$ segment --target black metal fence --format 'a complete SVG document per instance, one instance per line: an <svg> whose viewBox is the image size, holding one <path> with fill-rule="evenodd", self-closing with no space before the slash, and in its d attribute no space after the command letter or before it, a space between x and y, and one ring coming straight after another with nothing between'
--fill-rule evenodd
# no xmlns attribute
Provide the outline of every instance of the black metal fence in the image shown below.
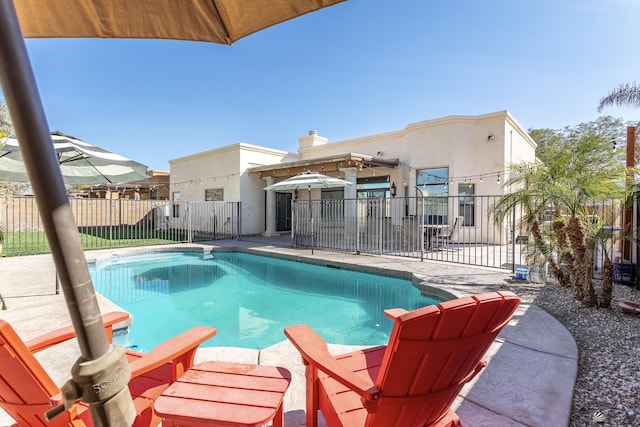
<svg viewBox="0 0 640 427"><path fill-rule="evenodd" d="M535 266L540 260L529 231L522 220L522 208L515 209L498 222L491 210L500 196L408 197L337 200L298 200L292 202L292 244L296 246L357 253L384 254L447 262L510 269ZM89 250L181 242L192 242L239 238L242 234L240 202L204 202L115 199L69 199L84 248ZM599 242L594 246L593 255L594 277L599 277L606 253L614 264L614 278L622 282L635 280L635 254L637 248L632 239L625 239L626 229L636 229L635 210L625 209L621 201L607 200L589 204L587 220L601 228ZM50 252L34 197L10 197L0 199L0 219L5 235L2 252L7 256L36 254ZM542 231L550 240L553 209L549 208L548 213L542 220Z"/></svg>
<svg viewBox="0 0 640 427"><path fill-rule="evenodd" d="M529 231L523 219L524 215L522 207L518 207L499 220L492 214L492 208L499 200L500 196L449 196L445 197L420 197L337 200L299 200L292 203L293 219L292 238L295 245L315 248L358 253L385 254L440 261L508 269L515 272L516 268L535 266L540 260ZM599 219L600 226L612 231L610 238L594 249L594 275L601 269L604 251L611 255L612 262L623 263L625 258L622 253L625 244L618 233L621 228L620 202L608 200L591 204L588 209L593 220ZM551 216L542 221L550 240ZM535 267L533 272L541 274L540 280L544 279L545 272Z"/></svg>
<svg viewBox="0 0 640 427"><path fill-rule="evenodd" d="M240 211L240 204L235 202L182 202L122 199L96 199L70 198L70 204L83 246L86 250L149 245L237 238L241 234ZM9 197L0 199L0 222L4 230L4 242L1 249L5 256L26 255L50 252L35 198L31 197Z"/></svg>

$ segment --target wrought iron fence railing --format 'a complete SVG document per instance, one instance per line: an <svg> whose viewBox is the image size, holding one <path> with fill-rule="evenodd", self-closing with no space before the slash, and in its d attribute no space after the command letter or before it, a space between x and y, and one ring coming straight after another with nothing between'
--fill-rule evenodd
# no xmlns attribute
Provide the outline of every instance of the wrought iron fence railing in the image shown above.
<svg viewBox="0 0 640 427"><path fill-rule="evenodd" d="M498 222L491 211L500 196L451 196L446 197L408 197L335 200L297 200L292 202L292 245L296 246L357 253L385 254L514 270L520 266L533 266L541 260L526 222L523 207L513 209ZM239 238L242 234L241 204L237 202L205 202L114 199L69 199L83 246L86 250L183 242L192 242ZM600 231L593 250L593 276L599 278L606 256L614 263L614 278L619 281L634 281L637 248L632 237L637 237L636 210L625 208L621 201L607 200L592 203L584 209L589 213L584 219ZM3 254L7 256L47 253L49 249L35 199L31 197L9 197L0 199L0 222L4 230ZM551 228L553 209L541 218L541 230L546 239L553 241Z"/></svg>
<svg viewBox="0 0 640 427"><path fill-rule="evenodd" d="M297 200L292 203L292 238L294 245L322 249L360 253L385 254L448 262L508 269L514 271L518 267L534 266L541 260L525 220L526 215L523 207L519 206L500 219L496 219L492 207L500 200L500 196L448 196L444 197L405 197L369 199L334 200ZM620 202L610 201L595 202L587 208L593 219L600 217L599 226L616 230L621 229ZM612 261L617 262L625 258L619 253L625 249L624 240L615 234L603 241L594 252L594 276L602 265L602 258L605 251L612 254ZM551 218L542 218L548 229Z"/></svg>
<svg viewBox="0 0 640 427"><path fill-rule="evenodd" d="M85 250L173 243L237 238L241 234L240 211L240 204L236 202L182 202L147 200L70 198L70 203L82 244ZM1 251L6 256L39 254L49 252L49 248L34 197L7 197L0 200L0 222L4 230L4 243Z"/></svg>

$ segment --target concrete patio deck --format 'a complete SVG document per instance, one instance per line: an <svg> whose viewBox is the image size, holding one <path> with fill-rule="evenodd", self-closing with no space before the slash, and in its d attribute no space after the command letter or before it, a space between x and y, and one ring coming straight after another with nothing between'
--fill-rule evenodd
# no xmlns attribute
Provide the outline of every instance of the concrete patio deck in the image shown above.
<svg viewBox="0 0 640 427"><path fill-rule="evenodd" d="M568 426L578 362L577 348L573 337L556 319L532 304L522 304L511 322L488 352L489 365L481 374L463 389L456 402L456 410L465 426ZM350 265L364 271L389 270L411 272L430 286L458 295L474 294L498 289L512 275L508 271L396 257L348 254L315 250L313 256L309 249L292 248L288 237L248 237L241 241L219 241L206 245L186 245L191 246L236 247L244 250L304 258L321 264ZM0 317L10 322L22 338L28 339L70 322L64 298L55 294L55 269L50 254L26 257L0 258L0 293L5 299L7 310L0 311ZM284 341L261 351L255 350L213 347L199 349L195 360L225 360L283 366L292 372L293 380L285 399L285 426L304 426L305 397L304 386L304 370L298 354L288 341ZM37 356L57 384L62 384L69 376L69 370L79 353L76 343L69 343L61 348L42 352ZM151 247L87 252L87 260L109 255L149 251ZM100 308L104 312L120 309L114 304L99 295ZM13 420L0 410L0 426L12 425ZM347 351L350 347L334 345L329 347L335 353ZM185 245L174 245L151 248L177 249Z"/></svg>

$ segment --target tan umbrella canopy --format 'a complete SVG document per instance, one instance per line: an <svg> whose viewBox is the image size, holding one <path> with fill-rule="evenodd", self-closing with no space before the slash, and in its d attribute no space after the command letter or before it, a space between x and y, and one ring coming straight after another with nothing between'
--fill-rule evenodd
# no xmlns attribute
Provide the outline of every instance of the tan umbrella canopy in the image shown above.
<svg viewBox="0 0 640 427"><path fill-rule="evenodd" d="M127 386L129 374L123 350L109 345L105 334L97 301L65 189L64 184L23 37L98 37L155 38L204 41L229 44L256 31L345 0L13 0L0 0L0 79L29 178L31 182L73 324L76 331L82 356L72 369L73 378L64 388L65 406L71 405L77 397L90 404L93 421L96 426L111 425L126 426L132 423L135 413Z"/></svg>
<svg viewBox="0 0 640 427"><path fill-rule="evenodd" d="M91 37L114 38L154 38L203 41L225 44L231 44L241 38L271 26L344 0L54 0L14 0L24 37Z"/></svg>

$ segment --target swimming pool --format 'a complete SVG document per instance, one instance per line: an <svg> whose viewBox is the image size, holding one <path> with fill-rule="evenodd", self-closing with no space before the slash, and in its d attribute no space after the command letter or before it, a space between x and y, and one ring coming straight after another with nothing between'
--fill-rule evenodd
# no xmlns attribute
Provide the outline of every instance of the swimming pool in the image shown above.
<svg viewBox="0 0 640 427"><path fill-rule="evenodd" d="M421 295L420 291L407 280L238 252L215 252L213 257L203 256L202 252L161 252L112 258L90 265L90 273L96 290L133 315L134 323L127 335L117 343L147 351L156 345L196 325L209 325L217 328L217 335L203 345L262 349L284 340L283 327L304 322L311 325L327 342L354 345L377 345L387 343L392 324L384 315L384 309L400 307L409 310L439 302L434 298Z"/></svg>

